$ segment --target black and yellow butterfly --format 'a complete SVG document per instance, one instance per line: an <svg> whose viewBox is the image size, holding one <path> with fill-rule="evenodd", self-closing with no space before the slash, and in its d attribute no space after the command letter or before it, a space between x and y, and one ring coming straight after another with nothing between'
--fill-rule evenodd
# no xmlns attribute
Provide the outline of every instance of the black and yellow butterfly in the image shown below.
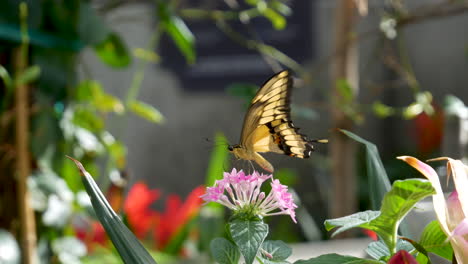
<svg viewBox="0 0 468 264"><path fill-rule="evenodd" d="M295 128L291 120L290 113L290 99L292 87L292 78L289 71L284 70L271 77L258 91L252 101L245 116L240 140L240 144L232 145L227 147L237 158L247 160L253 160L261 167L267 171L273 172L274 168L268 161L259 154L259 152L274 152L300 158L308 158L314 149L312 142L326 143L328 140L308 140L305 135L298 133L298 128Z"/></svg>

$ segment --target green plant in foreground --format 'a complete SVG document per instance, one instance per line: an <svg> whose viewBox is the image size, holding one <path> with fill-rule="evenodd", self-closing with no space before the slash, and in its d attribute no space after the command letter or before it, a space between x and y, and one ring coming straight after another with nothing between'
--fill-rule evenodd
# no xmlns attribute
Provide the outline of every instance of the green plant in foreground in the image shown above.
<svg viewBox="0 0 468 264"><path fill-rule="evenodd" d="M267 240L269 226L263 222L263 217L283 214L287 214L295 221L294 210L296 206L286 186L280 184L278 180L273 180L272 175L266 175L255 173L247 175L241 171L234 170L230 173L225 173L223 179L216 181L213 187L209 187L203 198L207 201L215 201L231 209L233 213L227 224L227 238L218 237L212 240L210 248L213 257L219 264L238 264L242 256L246 264L258 263L281 264L292 263L287 261L292 253L291 249L285 242ZM421 199L436 194L430 181L419 179L408 179L394 182L390 189L383 197L380 210L370 210L335 219L325 221L325 227L329 230L336 228L334 235L355 227L363 228L374 231L380 239L370 243L366 251L373 259L369 259L333 254L328 254L306 260L298 260L293 264L378 263L430 263L429 252L450 260L453 258L453 250L438 222L434 221L428 224L422 233L421 238L417 240L405 237L399 235L399 229L404 218ZM78 161L74 160L81 172L83 181L92 201L94 208L99 219L103 224L111 239L125 263L156 263L149 254L115 214L110 207L90 175L85 170ZM262 192L259 187L266 181L271 181L272 191L268 194ZM375 149L367 145L369 151L367 155L372 155L372 159L378 164L380 160ZM360 142L371 144L353 134L346 132L352 136L358 138ZM461 231L457 229L458 238L465 238ZM377 172L384 168L377 168Z"/></svg>

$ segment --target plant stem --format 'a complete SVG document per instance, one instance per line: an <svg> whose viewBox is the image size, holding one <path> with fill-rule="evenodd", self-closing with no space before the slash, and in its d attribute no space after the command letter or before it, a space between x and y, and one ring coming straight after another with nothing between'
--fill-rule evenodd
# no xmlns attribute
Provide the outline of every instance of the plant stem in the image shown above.
<svg viewBox="0 0 468 264"><path fill-rule="evenodd" d="M356 99L358 92L358 58L356 42L352 41L352 33L355 20L355 13L353 1L337 1L335 17L334 49L342 51L334 57L331 66L331 82L334 87L333 91L331 108L332 125L335 130L341 129L352 130L354 126L353 122L337 105L343 100L336 81L346 79L351 86ZM331 138L329 146L331 155L332 164L332 189L331 193L333 196L331 208L331 217L338 217L351 214L357 210L355 164L355 145L351 139L340 133L334 133Z"/></svg>
<svg viewBox="0 0 468 264"><path fill-rule="evenodd" d="M31 173L29 147L29 117L28 86L25 84L18 84L15 89L16 119L16 136L17 190L21 228L21 239L23 258L23 263L30 264L37 263L36 255L36 233L34 212L30 204L30 194L27 187L27 179ZM29 40L27 34L27 27L26 23L27 11L27 7L23 1L20 5L20 9L22 36L22 44L13 51L13 60L15 71L15 79L17 79L27 67L28 59L28 48Z"/></svg>

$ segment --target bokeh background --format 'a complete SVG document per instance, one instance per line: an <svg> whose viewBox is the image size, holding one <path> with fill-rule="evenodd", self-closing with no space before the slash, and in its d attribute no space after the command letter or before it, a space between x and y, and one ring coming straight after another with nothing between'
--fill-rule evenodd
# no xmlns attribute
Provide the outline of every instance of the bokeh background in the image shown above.
<svg viewBox="0 0 468 264"><path fill-rule="evenodd" d="M361 146L341 134L338 129L349 129L377 146L391 180L420 176L394 158L400 155L411 155L424 159L441 155L462 158L467 156L468 111L464 103L468 100L467 49L468 3L464 1L430 0L304 0L146 1L142 0L56 1L23 1L7 0L0 3L0 78L0 227L4 235L23 249L23 262L39 251L43 263L69 263L63 253L84 244L85 251L68 253L74 261L99 261L113 254L86 201L81 202L83 190L77 171L64 155L69 155L81 160L137 234L156 251L187 258L207 251L197 230L204 225L193 220L200 214L200 204L193 192L209 178L235 167L248 170L250 165L226 154L227 144L238 143L244 115L250 99L261 84L281 69L290 69L296 76L292 99L292 117L296 126L310 138L330 138L330 144L317 146L311 159L304 160L273 154L265 155L276 168L277 176L297 192L309 224L280 227L276 237L286 236L292 243L329 238L321 224L327 218L341 216L369 208L368 190L365 172L365 154ZM181 217L186 219L169 234L156 234L164 221ZM23 243L25 230L35 231L34 243ZM132 186L138 186L140 195L130 196ZM136 227L145 218L158 220ZM289 219L277 219L279 227Z"/></svg>

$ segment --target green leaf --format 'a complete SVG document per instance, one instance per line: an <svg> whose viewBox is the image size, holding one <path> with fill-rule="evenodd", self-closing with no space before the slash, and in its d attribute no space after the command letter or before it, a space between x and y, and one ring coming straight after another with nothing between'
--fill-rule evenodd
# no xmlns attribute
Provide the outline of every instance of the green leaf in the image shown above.
<svg viewBox="0 0 468 264"><path fill-rule="evenodd" d="M285 18L280 14L273 9L271 8L267 8L261 13L268 19L269 19L272 24L273 27L277 30L281 30L285 29L287 22Z"/></svg>
<svg viewBox="0 0 468 264"><path fill-rule="evenodd" d="M374 241L370 243L369 244L366 250L366 253L370 256L378 260L380 260L382 259L390 256L390 252L388 248L385 243L380 240L378 241Z"/></svg>
<svg viewBox="0 0 468 264"><path fill-rule="evenodd" d="M229 167L228 161L229 163L229 152L227 148L227 140L225 136L221 132L217 132L214 137L214 142L212 143L214 148L211 153L210 160L208 166L205 183L206 186L212 186L216 180L223 178L224 167Z"/></svg>
<svg viewBox="0 0 468 264"><path fill-rule="evenodd" d="M193 64L196 58L195 47L195 39L191 31L180 17L174 15L171 11L169 7L169 3L164 1L159 1L158 10L158 14L162 28L167 32L179 50L184 56L188 64Z"/></svg>
<svg viewBox="0 0 468 264"><path fill-rule="evenodd" d="M232 83L227 86L226 89L227 94L242 98L244 100L244 104L245 108L248 108L252 99L253 99L258 89L259 88L255 85L247 83Z"/></svg>
<svg viewBox="0 0 468 264"><path fill-rule="evenodd" d="M120 36L115 33L109 33L105 39L105 40L94 46L94 50L100 59L109 66L116 68L120 68L125 67L129 65L131 61L131 57L125 44L120 37Z"/></svg>
<svg viewBox="0 0 468 264"><path fill-rule="evenodd" d="M266 237L268 233L268 225L260 221L238 220L233 221L229 223L229 229L233 240L238 247L240 251L244 257L246 264L252 264L261 245Z"/></svg>
<svg viewBox="0 0 468 264"><path fill-rule="evenodd" d="M426 197L435 193L431 183L426 180L418 179L410 179L402 181L400 180L394 182L391 190L385 196L382 203L381 211L381 215L370 223L369 229L373 230L379 235L389 248L391 253L395 253L397 237L397 231L400 223L406 215L414 206L417 202Z"/></svg>
<svg viewBox="0 0 468 264"><path fill-rule="evenodd" d="M96 115L95 111L93 111L88 108L80 107L82 108L77 108L73 113L73 117L72 122L76 125L86 129L93 132L97 132L101 131L104 127L104 122L100 117Z"/></svg>
<svg viewBox="0 0 468 264"><path fill-rule="evenodd" d="M26 68L18 77L17 77L15 81L17 85L27 84L32 82L38 79L40 75L41 71L40 67L36 65Z"/></svg>
<svg viewBox="0 0 468 264"><path fill-rule="evenodd" d="M12 85L13 83L10 75L6 69L3 65L0 65L0 77L4 83L6 87L12 87Z"/></svg>
<svg viewBox="0 0 468 264"><path fill-rule="evenodd" d="M377 101L373 103L372 106L373 111L377 117L384 118L394 115L396 111L395 110L395 109L382 103L378 101Z"/></svg>
<svg viewBox="0 0 468 264"><path fill-rule="evenodd" d="M355 94L351 86L347 80L345 79L340 79L336 81L337 90L339 94L340 94L342 99L345 103L349 103L353 101L355 98Z"/></svg>
<svg viewBox="0 0 468 264"><path fill-rule="evenodd" d="M325 221L325 226L328 231L335 227L339 227L334 235L354 227L360 227L375 231L385 243L389 249L391 253L395 253L397 248L397 232L399 225L408 212L410 211L417 202L426 197L435 193L433 187L427 180L417 179L410 179L402 181L395 181L390 191L384 197L380 211L380 216L378 211L369 211L357 213L349 216Z"/></svg>
<svg viewBox="0 0 468 264"><path fill-rule="evenodd" d="M120 219L118 215L113 210L107 201L92 177L84 168L80 162L71 158L74 161L79 170L82 177L82 180L86 190L91 199L92 204L98 218L99 219L111 240L121 257L124 263L140 263L145 264L152 263L156 263L148 252Z"/></svg>
<svg viewBox="0 0 468 264"><path fill-rule="evenodd" d="M265 259L271 262L278 262L286 260L292 254L292 250L287 244L282 241L278 240L274 241L268 240L263 243L261 247L264 251L264 253L262 250L262 255L263 255ZM265 252L269 254L268 258L265 256Z"/></svg>
<svg viewBox="0 0 468 264"><path fill-rule="evenodd" d="M136 114L137 115L145 119L154 123L160 123L164 122L164 118L163 116L157 109L150 105L142 102L140 101L131 101L128 106L130 110Z"/></svg>
<svg viewBox="0 0 468 264"><path fill-rule="evenodd" d="M86 1L82 1L79 6L78 29L78 33L81 39L85 44L94 45L98 44L104 41L107 35L111 33L110 29L107 26L101 16L99 16L94 8L92 7L90 2Z"/></svg>
<svg viewBox="0 0 468 264"><path fill-rule="evenodd" d="M344 134L356 141L364 145L366 149L366 166L369 186L371 203L373 211L379 208L383 198L385 194L389 191L391 187L390 182L384 167L381 159L379 155L377 147L372 143L356 135L351 132L345 130L341 130Z"/></svg>
<svg viewBox="0 0 468 264"><path fill-rule="evenodd" d="M329 231L336 227L340 227L333 233L332 237L342 232L350 229L356 227L360 227L370 229L370 222L380 216L381 212L379 211L375 211L367 210L369 211L360 212L347 216L339 218L331 219L325 221L325 227L327 231Z"/></svg>
<svg viewBox="0 0 468 264"><path fill-rule="evenodd" d="M296 264L348 264L382 264L382 262L375 260L358 258L356 257L339 255L337 254L327 254L314 258L312 258L308 260L299 260L293 263Z"/></svg>
<svg viewBox="0 0 468 264"><path fill-rule="evenodd" d="M121 169L125 168L126 164L126 156L127 150L125 146L122 142L118 141L113 142L107 146L107 148L112 159L114 161L117 168Z"/></svg>
<svg viewBox="0 0 468 264"><path fill-rule="evenodd" d="M453 254L453 250L450 244L447 240L447 236L442 230L438 221L434 220L427 225L423 231L420 238L419 243L427 252L431 252L440 256L448 260L452 260Z"/></svg>
<svg viewBox="0 0 468 264"><path fill-rule="evenodd" d="M124 107L121 101L117 98L109 94L105 93L100 83L96 81L92 80L85 80L79 84L77 88L77 92L76 96L78 101L84 101L92 103L95 108L100 111L105 112L110 112L121 113L124 111Z"/></svg>
<svg viewBox="0 0 468 264"><path fill-rule="evenodd" d="M381 260L388 260L390 257L390 252L386 244L381 240L377 241L375 241L370 243L367 248L366 251L369 255L370 256L376 259ZM398 239L396 249L396 251L403 250L410 252L415 248L408 242L402 239Z"/></svg>
<svg viewBox="0 0 468 264"><path fill-rule="evenodd" d="M220 264L237 264L239 260L240 256L240 254L237 247L225 238L216 238L211 241L210 246L210 250L213 257L215 261L216 261Z"/></svg>

